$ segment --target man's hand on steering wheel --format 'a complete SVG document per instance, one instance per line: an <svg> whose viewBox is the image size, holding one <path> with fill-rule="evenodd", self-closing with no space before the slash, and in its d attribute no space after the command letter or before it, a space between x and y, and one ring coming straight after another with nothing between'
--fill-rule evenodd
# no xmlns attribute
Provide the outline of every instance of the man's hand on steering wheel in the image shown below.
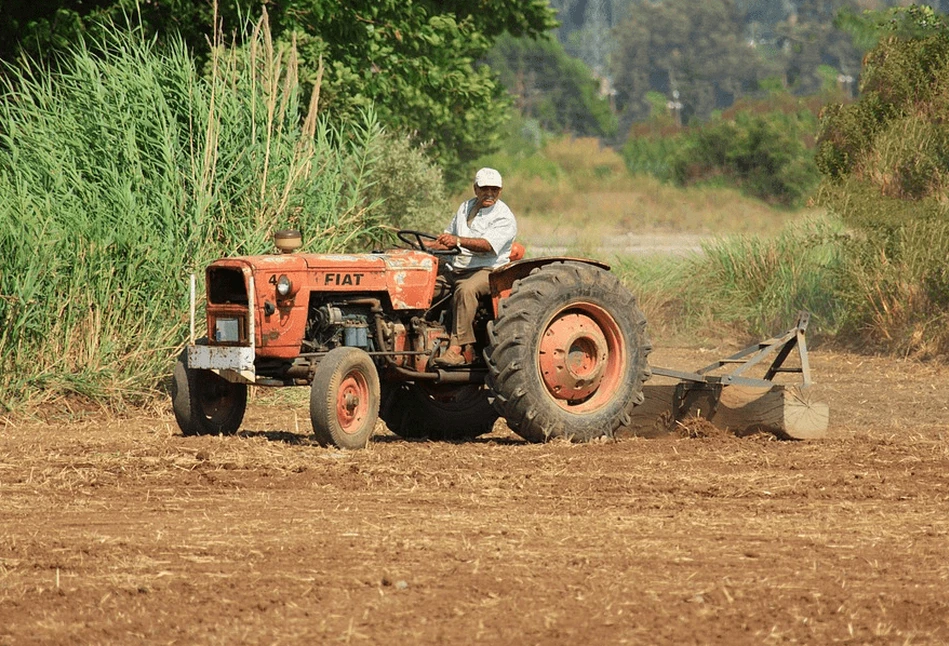
<svg viewBox="0 0 949 646"><path fill-rule="evenodd" d="M460 237L449 233L441 233L436 238L435 242L441 245L446 249L453 249L462 247L460 246Z"/></svg>
<svg viewBox="0 0 949 646"><path fill-rule="evenodd" d="M460 247L450 244L453 240L449 240L447 244L441 241L442 237L453 239L457 237L450 234L441 234L437 236L422 232L413 230L399 230L396 235L400 240L422 251L426 251L438 256L453 255L459 254L461 250Z"/></svg>

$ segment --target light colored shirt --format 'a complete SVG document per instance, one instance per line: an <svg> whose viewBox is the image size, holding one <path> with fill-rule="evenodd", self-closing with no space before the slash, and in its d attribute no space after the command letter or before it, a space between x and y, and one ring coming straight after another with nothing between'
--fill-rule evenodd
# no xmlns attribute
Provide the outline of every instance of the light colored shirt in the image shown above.
<svg viewBox="0 0 949 646"><path fill-rule="evenodd" d="M468 212L473 206L477 198L473 198L462 203L445 232L459 237L482 238L488 241L492 248L492 252L478 253L462 248L460 255L449 257L449 267L454 271L466 269L485 267L496 268L509 262L512 245L517 233L516 221L513 213L503 201L499 200L489 208L483 208L468 222Z"/></svg>

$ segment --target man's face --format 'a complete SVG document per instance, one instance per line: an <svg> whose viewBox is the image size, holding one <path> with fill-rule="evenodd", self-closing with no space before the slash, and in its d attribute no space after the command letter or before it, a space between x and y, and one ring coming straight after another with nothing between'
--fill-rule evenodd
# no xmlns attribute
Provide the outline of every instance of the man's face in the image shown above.
<svg viewBox="0 0 949 646"><path fill-rule="evenodd" d="M474 186L475 196L478 198L483 208L489 208L495 204L499 198L502 190L500 187L483 186L485 187Z"/></svg>

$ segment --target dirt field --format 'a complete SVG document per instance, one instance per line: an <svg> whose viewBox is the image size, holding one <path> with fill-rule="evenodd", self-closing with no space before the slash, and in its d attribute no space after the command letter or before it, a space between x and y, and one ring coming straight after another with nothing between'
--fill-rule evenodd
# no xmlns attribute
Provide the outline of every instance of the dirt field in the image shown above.
<svg viewBox="0 0 949 646"><path fill-rule="evenodd" d="M242 432L236 437L182 438L169 411L122 421L87 414L73 421L0 425L0 644L193 643L537 644L768 643L946 644L949 632L949 368L817 351L810 354L819 398L831 407L831 438L818 442L781 442L759 435L740 439L723 433L578 445L527 445L501 425L489 436L463 444L404 441L382 430L368 450L343 454L311 443L306 407L257 400L251 407ZM659 348L652 363L686 369L705 365L711 355Z"/></svg>

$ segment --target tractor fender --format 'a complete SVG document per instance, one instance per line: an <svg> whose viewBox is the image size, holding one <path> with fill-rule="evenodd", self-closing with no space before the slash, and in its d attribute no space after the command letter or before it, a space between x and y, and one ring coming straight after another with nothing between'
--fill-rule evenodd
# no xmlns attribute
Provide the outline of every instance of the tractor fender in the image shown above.
<svg viewBox="0 0 949 646"><path fill-rule="evenodd" d="M573 257L543 257L539 258L523 259L508 263L492 271L489 277L491 292L492 308L494 317L498 315L500 301L509 295L514 282L529 275L533 270L539 267L554 263L571 262L585 263L608 271L611 269L610 265L596 260Z"/></svg>

